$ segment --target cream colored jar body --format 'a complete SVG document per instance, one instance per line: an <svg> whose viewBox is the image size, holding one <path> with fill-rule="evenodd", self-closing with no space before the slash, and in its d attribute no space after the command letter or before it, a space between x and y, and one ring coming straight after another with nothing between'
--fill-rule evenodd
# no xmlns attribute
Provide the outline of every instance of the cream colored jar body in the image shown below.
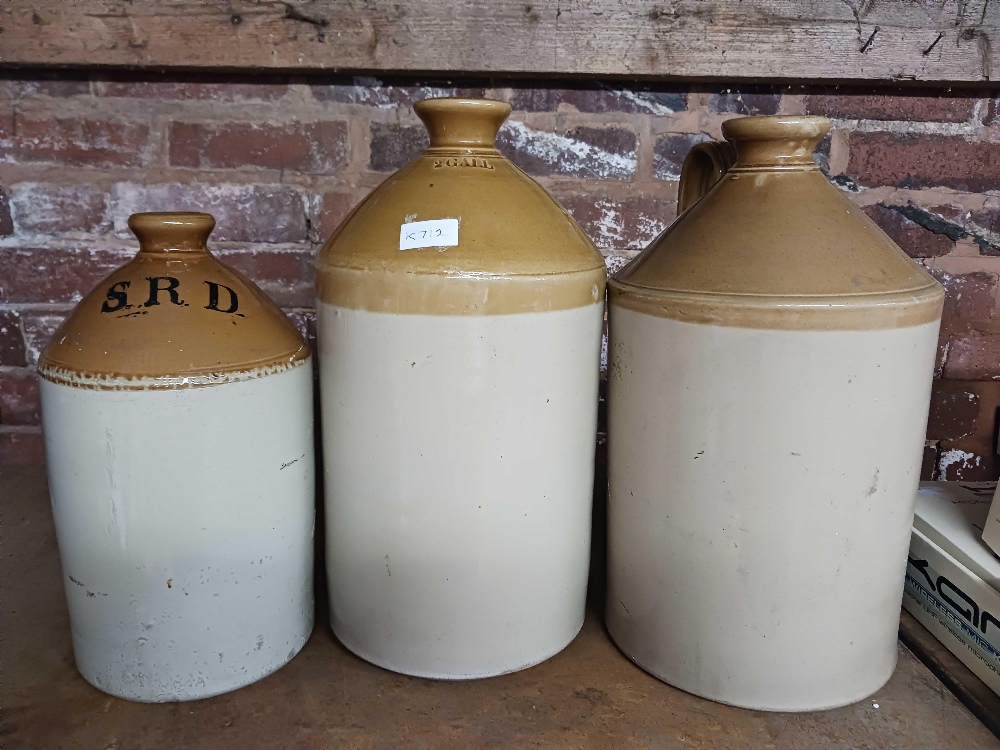
<svg viewBox="0 0 1000 750"><path fill-rule="evenodd" d="M927 417L938 321L890 330L768 330L684 322L612 305L609 374L609 589L605 614L610 632L625 654L654 675L687 691L725 703L766 710L813 710L846 704L869 695L887 681L894 667L903 576Z"/></svg>
<svg viewBox="0 0 1000 750"><path fill-rule="evenodd" d="M73 636L74 654L81 673L91 684L112 695L144 702L188 700L219 694L254 682L284 665L302 648L313 627L314 464L312 434L312 376L308 358L277 371L225 375L217 385L160 389L135 389L135 381L105 379L101 389L41 380L49 481Z"/></svg>
<svg viewBox="0 0 1000 750"><path fill-rule="evenodd" d="M375 664L407 674L450 679L485 677L528 667L564 649L582 626L589 560L600 336L604 303L553 311L491 315L429 315L370 312L318 303L327 537L326 542L332 626L346 647Z"/></svg>

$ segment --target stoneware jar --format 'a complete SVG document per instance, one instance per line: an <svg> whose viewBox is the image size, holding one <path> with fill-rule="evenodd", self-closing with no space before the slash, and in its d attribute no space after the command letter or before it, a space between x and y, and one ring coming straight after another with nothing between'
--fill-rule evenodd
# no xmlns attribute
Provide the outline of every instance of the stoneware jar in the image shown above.
<svg viewBox="0 0 1000 750"><path fill-rule="evenodd" d="M701 145L686 161L681 178L679 219L609 283L609 586L605 617L612 636L627 656L659 678L697 695L755 709L794 711L829 708L857 701L881 687L893 672L905 564L922 452L944 291L818 171L811 154L830 126L824 118L779 116L735 119L723 124L723 133L736 150L716 144Z"/></svg>
<svg viewBox="0 0 1000 750"><path fill-rule="evenodd" d="M332 627L351 651L378 665L408 674L451 679L485 677L528 667L564 649L582 626L589 557L595 431L605 267L601 256L566 211L494 148L494 140L511 107L497 100L441 99L418 102L414 108L431 135L427 151L380 186L343 222L323 248L316 267L329 585Z"/></svg>
<svg viewBox="0 0 1000 750"><path fill-rule="evenodd" d="M286 317L256 286L214 258L205 247L215 219L200 213L133 214L128 224L141 243L138 255L88 294L55 333L38 364L50 489L78 669L91 684L112 695L144 702L188 700L214 695L252 683L287 663L304 645L313 625L314 466L312 428L312 379L308 348Z"/></svg>

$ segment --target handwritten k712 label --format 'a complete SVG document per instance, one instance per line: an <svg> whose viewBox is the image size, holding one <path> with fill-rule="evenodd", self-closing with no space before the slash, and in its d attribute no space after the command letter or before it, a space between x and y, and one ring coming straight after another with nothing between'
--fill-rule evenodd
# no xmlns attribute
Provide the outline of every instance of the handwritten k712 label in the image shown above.
<svg viewBox="0 0 1000 750"><path fill-rule="evenodd" d="M406 223L401 225L399 249L404 250L432 247L449 247L458 245L459 220L451 218Z"/></svg>

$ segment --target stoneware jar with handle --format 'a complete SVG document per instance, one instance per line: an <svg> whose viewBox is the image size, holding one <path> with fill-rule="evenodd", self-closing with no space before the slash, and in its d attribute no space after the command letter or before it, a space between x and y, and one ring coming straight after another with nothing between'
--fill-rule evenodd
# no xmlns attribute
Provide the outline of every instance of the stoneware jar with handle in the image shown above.
<svg viewBox="0 0 1000 750"><path fill-rule="evenodd" d="M332 627L351 651L378 665L407 674L454 679L484 677L525 668L564 649L582 625L588 573L599 360L606 272L602 257L563 208L497 151L493 142L511 107L497 100L441 99L418 102L414 108L431 135L427 151L380 186L344 221L322 249L316 265L329 586Z"/></svg>
<svg viewBox="0 0 1000 750"><path fill-rule="evenodd" d="M881 687L893 672L904 571L923 445L943 295L943 289L826 179L813 161L813 151L830 126L824 118L778 116L734 119L722 125L729 144L702 144L688 157L681 175L679 219L609 283L609 585L605 616L611 635L627 656L659 678L699 696L754 709L793 711L829 708L859 700Z"/></svg>
<svg viewBox="0 0 1000 750"><path fill-rule="evenodd" d="M141 244L138 254L86 296L53 336L40 361L42 412L50 488L77 665L87 682L112 695L144 702L189 700L218 694L248 684L280 668L302 648L313 626L314 459L311 368L308 347L286 317L255 285L215 259L205 247L215 219L202 213L133 214L128 223Z"/></svg>

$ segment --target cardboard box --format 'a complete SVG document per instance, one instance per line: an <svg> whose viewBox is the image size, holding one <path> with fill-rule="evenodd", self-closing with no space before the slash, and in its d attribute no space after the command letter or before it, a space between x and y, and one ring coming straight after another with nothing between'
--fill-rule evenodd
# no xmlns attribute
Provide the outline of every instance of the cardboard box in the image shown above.
<svg viewBox="0 0 1000 750"><path fill-rule="evenodd" d="M1000 696L1000 561L982 539L993 494L992 483L924 482L919 487L905 583L903 606L996 693Z"/></svg>
<svg viewBox="0 0 1000 750"><path fill-rule="evenodd" d="M996 554L1000 554L1000 501L997 500L997 496L1000 496L1000 486L998 486L993 498L988 517L982 535L983 540L992 550Z"/></svg>

